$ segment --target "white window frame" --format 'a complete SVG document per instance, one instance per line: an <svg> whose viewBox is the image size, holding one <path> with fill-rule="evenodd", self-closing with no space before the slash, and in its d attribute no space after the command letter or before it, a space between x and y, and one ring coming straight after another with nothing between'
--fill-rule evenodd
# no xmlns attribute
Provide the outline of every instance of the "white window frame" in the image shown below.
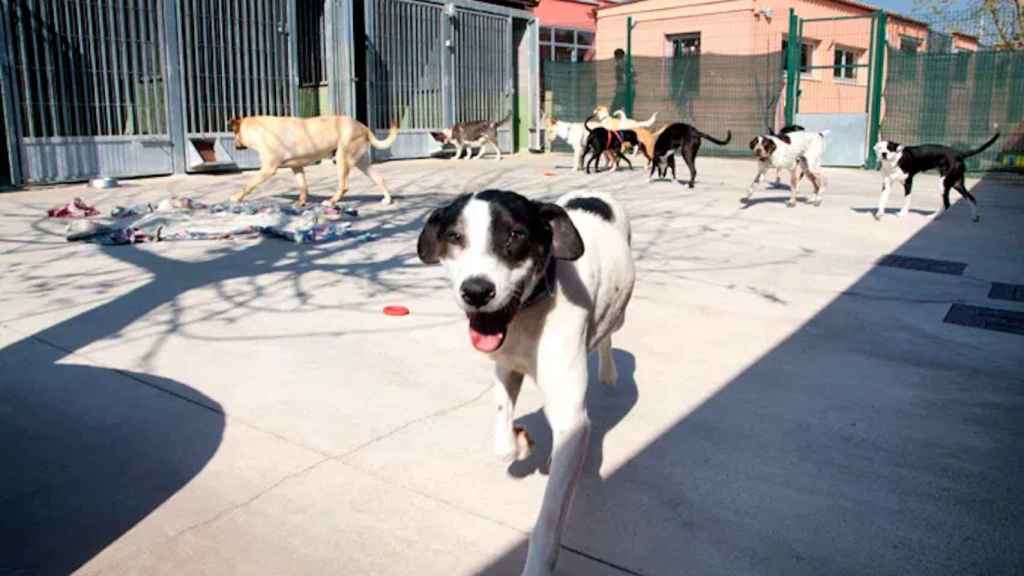
<svg viewBox="0 0 1024 576"><path fill-rule="evenodd" d="M801 69L800 76L801 80L820 80L817 74L818 70L810 67L815 66L814 54L820 42L812 39L801 39L801 47L807 47L808 51L808 56L806 65L809 69L805 72ZM782 38L784 44L788 45L789 39L788 34ZM783 52L784 64L788 56L785 49Z"/></svg>
<svg viewBox="0 0 1024 576"><path fill-rule="evenodd" d="M550 56L549 61L555 61L554 56L557 48L568 48L573 50L571 62L581 62L586 53L596 49L596 31L574 28L550 26L541 26L541 28L549 31L550 36L550 40L545 40L540 33L539 47L548 47ZM574 34L572 43L562 42L555 41L557 31L570 31ZM580 43L579 36L580 33L590 34L592 37L592 43L588 45Z"/></svg>
<svg viewBox="0 0 1024 576"><path fill-rule="evenodd" d="M845 69L839 69L833 68L832 82L855 85L861 83L860 75L858 74L859 68ZM835 53L842 52L852 57L852 62L844 63L849 64L859 65L865 52L864 50L859 49L842 45L835 45L833 52L833 63L835 58ZM844 71L849 70L854 74L852 78L844 76L836 76L836 72Z"/></svg>

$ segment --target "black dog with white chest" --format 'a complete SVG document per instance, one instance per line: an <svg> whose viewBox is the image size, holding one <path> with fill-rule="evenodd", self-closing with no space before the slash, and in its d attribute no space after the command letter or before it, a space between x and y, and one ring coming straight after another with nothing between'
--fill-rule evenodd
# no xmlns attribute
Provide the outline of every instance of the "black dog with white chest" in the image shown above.
<svg viewBox="0 0 1024 576"><path fill-rule="evenodd" d="M584 121L584 127L588 134L583 153L586 167L586 173L590 173L591 164L595 166L595 171L600 170L599 159L604 155L608 155L613 162L613 170L617 169L620 160L625 160L632 170L632 164L622 153L623 149L628 142L634 146L637 141L635 132L629 131L629 135L623 134L628 131L615 131L600 127L590 128L588 124L592 117ZM588 154L592 156L586 160ZM631 135L631 140L626 139Z"/></svg>
<svg viewBox="0 0 1024 576"><path fill-rule="evenodd" d="M976 199L967 191L964 181L966 166L964 160L980 153L990 147L1000 137L998 132L986 142L974 150L962 151L944 145L928 144L913 146L907 146L891 141L879 141L874 147L876 155L881 160L883 179L883 185L878 208L874 215L879 221L884 213L893 182L902 181L904 185L905 200L899 216L905 216L909 210L914 175L932 169L937 169L943 178L943 205L935 216L937 218L950 207L950 190L955 188L971 204L973 219L977 223L980 219Z"/></svg>
<svg viewBox="0 0 1024 576"><path fill-rule="evenodd" d="M718 139L711 136L686 123L675 123L666 127L659 132L655 141L649 177L649 181L653 180L655 169L658 170L659 178L664 178L667 169L671 170L672 180L677 180L674 157L677 152L681 154L689 169L690 173L689 187L693 189L696 176L695 160L703 138L719 145L727 145L731 139L731 131L727 131L726 139Z"/></svg>

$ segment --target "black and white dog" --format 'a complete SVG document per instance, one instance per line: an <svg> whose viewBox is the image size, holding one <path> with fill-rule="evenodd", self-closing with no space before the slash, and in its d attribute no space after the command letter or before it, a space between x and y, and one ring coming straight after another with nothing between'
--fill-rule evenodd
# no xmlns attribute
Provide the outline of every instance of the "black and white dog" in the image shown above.
<svg viewBox="0 0 1024 576"><path fill-rule="evenodd" d="M916 174L932 169L937 169L943 178L943 205L934 217L939 218L950 205L949 192L953 187L970 202L974 222L980 221L976 200L966 189L964 179L966 168L964 160L982 152L991 146L999 136L998 132L978 148L968 151L960 151L948 146L931 144L907 146L891 141L880 141L874 145L874 150L881 163L883 182L878 208L874 215L876 220L880 220L884 213L893 183L899 181L903 182L905 195L904 204L899 214L904 217L909 210L913 179Z"/></svg>
<svg viewBox="0 0 1024 576"><path fill-rule="evenodd" d="M601 127L590 128L588 124L593 117L589 117L583 124L587 134L583 155L587 174L590 174L590 165L594 163L595 171L600 171L599 161L602 156L607 156L613 171L618 170L619 160L625 160L632 170L632 164L622 153L627 142L626 138L631 136L631 142L637 142L635 132L630 131L628 136L624 135L624 131L616 131ZM586 160L588 154L592 157Z"/></svg>
<svg viewBox="0 0 1024 576"><path fill-rule="evenodd" d="M545 397L544 411L553 431L552 462L541 508L531 537L523 575L536 576L552 574L573 495L587 451L590 425L585 404L588 376L587 353L596 348L599 354L598 381L612 386L618 378L612 354L611 335L622 326L635 281L628 216L610 195L569 193L554 203L535 202L513 192L488 190L473 194L464 194L430 214L418 240L418 255L425 264L442 263L450 279L457 304L466 312L470 344L495 361L494 391L497 404L494 444L496 454L507 460L525 456L517 448L517 431L513 428L514 408L525 375L539 385Z"/></svg>
<svg viewBox="0 0 1024 576"><path fill-rule="evenodd" d="M674 123L662 129L658 134L655 141L649 176L649 181L653 180L657 168L659 178L663 178L667 169L671 170L672 180L677 180L674 157L677 152L681 154L689 169L690 173L689 187L693 189L696 176L695 160L703 138L719 145L727 145L731 139L731 131L727 131L725 139L717 139L686 123Z"/></svg>
<svg viewBox="0 0 1024 576"><path fill-rule="evenodd" d="M470 148L467 158L472 159L472 147L479 147L479 151L475 159L482 158L488 144L494 148L497 160L501 160L502 156L498 143L498 136L497 129L511 119L513 113L509 112L502 120L496 122L483 120L458 123L451 127L440 132L430 132L431 136L442 145L452 143L456 149L455 154L451 159L456 160L461 158L465 148Z"/></svg>

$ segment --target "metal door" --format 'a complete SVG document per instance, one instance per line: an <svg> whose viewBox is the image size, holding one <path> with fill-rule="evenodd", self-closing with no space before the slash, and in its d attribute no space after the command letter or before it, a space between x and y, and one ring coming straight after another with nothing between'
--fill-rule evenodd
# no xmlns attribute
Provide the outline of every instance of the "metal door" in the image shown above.
<svg viewBox="0 0 1024 576"><path fill-rule="evenodd" d="M422 157L438 151L440 147L428 132L444 129L456 122L475 120L500 120L512 113L513 65L512 16L533 18L527 13L464 0L443 3L435 0L367 0L365 4L367 118L368 126L379 131L387 130L391 122L398 120L400 127L399 139L388 151L374 151L377 158L401 158ZM499 129L499 144L503 151L511 150L513 124L510 120Z"/></svg>
<svg viewBox="0 0 1024 576"><path fill-rule="evenodd" d="M499 146L504 151L510 151L513 143L511 115L513 110L512 99L513 89L512 24L511 17L482 13L460 7L453 22L454 54L453 78L454 122L481 120L498 121L509 118L499 129Z"/></svg>
<svg viewBox="0 0 1024 576"><path fill-rule="evenodd" d="M235 165L244 168L257 167L259 163L258 154L251 150L236 150L227 122L234 117L262 115L293 116L298 114L298 88L297 47L294 16L295 0L180 0L180 22L181 68L183 79L183 119L185 126L187 169L193 171Z"/></svg>
<svg viewBox="0 0 1024 576"><path fill-rule="evenodd" d="M4 19L0 23L0 61L4 66L3 100L9 125L8 148L18 150L19 162L14 168L16 177L32 182L51 182L80 180L99 175L119 177L165 174L173 171L172 147L164 103L166 99L164 38L167 31L162 16L164 0L97 0L90 2L67 0L3 0L0 4Z"/></svg>
<svg viewBox="0 0 1024 576"><path fill-rule="evenodd" d="M816 131L829 130L822 164L829 166L865 166L873 163L871 146L877 138L881 85L880 72L884 56L886 18L884 13L878 12L864 15L800 19L791 11L789 37L800 41L787 42L787 98L786 115L787 123L795 123ZM826 58L825 63L818 63L816 59Z"/></svg>
<svg viewBox="0 0 1024 576"><path fill-rule="evenodd" d="M375 151L375 157L407 158L427 155L434 146L429 131L442 129L449 121L446 106L443 78L450 64L446 59L447 18L442 5L411 0L367 0L365 16L366 36L367 124L375 130L387 130L391 122L398 121L401 128L399 139L388 151Z"/></svg>

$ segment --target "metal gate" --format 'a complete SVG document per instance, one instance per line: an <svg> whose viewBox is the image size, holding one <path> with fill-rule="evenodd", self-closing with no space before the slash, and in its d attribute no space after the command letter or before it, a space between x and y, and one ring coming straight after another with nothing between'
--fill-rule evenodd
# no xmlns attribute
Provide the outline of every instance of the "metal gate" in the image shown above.
<svg viewBox="0 0 1024 576"><path fill-rule="evenodd" d="M298 114L297 92L298 88L297 49L293 0L180 0L181 22L179 39L181 46L181 66L184 82L183 114L185 123L187 166L190 171L236 165L243 168L259 166L258 154L251 150L236 150L227 123L233 117L261 115L289 116Z"/></svg>
<svg viewBox="0 0 1024 576"><path fill-rule="evenodd" d="M402 136L383 157L422 157L438 149L428 133L472 118L499 120L518 108L523 132L537 124L532 112L539 109L536 19L528 12L469 0L0 0L0 116L6 124L6 153L13 182L67 182L99 176L127 177L198 171L227 166L257 167L257 152L235 150L227 122L235 116L339 114L357 115L375 129L386 130L393 119L401 122ZM504 151L512 148L514 121L501 127L499 141Z"/></svg>
<svg viewBox="0 0 1024 576"><path fill-rule="evenodd" d="M365 5L367 122L374 130L386 130L391 122L397 120L401 128L398 140L389 150L375 153L376 157L395 158L423 157L439 150L439 146L428 133L462 121L511 119L514 109L513 95L516 76L514 69L513 18L535 22L529 13L463 0L442 2L433 0L367 0ZM510 120L499 128L499 145L504 152L513 148L513 124ZM534 75L531 92L536 92L538 80ZM524 75L537 68L524 65ZM535 37L523 41L528 45Z"/></svg>
<svg viewBox="0 0 1024 576"><path fill-rule="evenodd" d="M454 122L478 120L501 120L507 117L511 120L513 79L512 70L513 47L511 42L512 18L480 13L460 8L453 23L455 44L454 56L453 93L455 114ZM506 122L498 129L499 145L504 152L512 147L512 122Z"/></svg>
<svg viewBox="0 0 1024 576"><path fill-rule="evenodd" d="M829 130L823 162L827 166L872 166L874 162L872 145L877 139L881 97L881 71L884 66L886 27L886 14L881 11L865 15L800 19L792 9L790 15L790 31L786 47L787 92L785 113L787 124L796 123L809 130ZM826 64L815 63L822 57L826 58Z"/></svg>
<svg viewBox="0 0 1024 576"><path fill-rule="evenodd" d="M0 4L3 29L0 33L0 53L5 111L10 127L7 140L15 178L39 183L83 179L100 174L135 176L171 173L173 169L172 149L165 106L166 95L164 38L166 31L162 12L165 0L97 0L90 2L63 0L3 0ZM12 152L21 151L20 164Z"/></svg>

